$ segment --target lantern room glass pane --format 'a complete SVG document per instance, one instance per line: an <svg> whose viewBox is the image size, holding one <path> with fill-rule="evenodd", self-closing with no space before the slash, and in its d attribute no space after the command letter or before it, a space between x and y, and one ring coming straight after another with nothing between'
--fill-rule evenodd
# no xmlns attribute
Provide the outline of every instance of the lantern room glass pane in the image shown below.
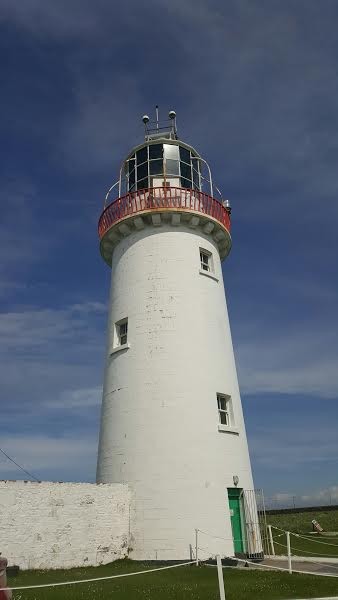
<svg viewBox="0 0 338 600"><path fill-rule="evenodd" d="M190 151L185 148L181 146L179 148L180 157L181 161L183 161L189 164L190 164Z"/></svg>
<svg viewBox="0 0 338 600"><path fill-rule="evenodd" d="M181 172L181 176L184 178L191 179L191 166L183 162L181 162L180 165Z"/></svg>
<svg viewBox="0 0 338 600"><path fill-rule="evenodd" d="M133 186L135 183L135 169L133 169L129 174L129 187Z"/></svg>
<svg viewBox="0 0 338 600"><path fill-rule="evenodd" d="M166 175L179 175L179 162L176 160L167 159L166 162Z"/></svg>
<svg viewBox="0 0 338 600"><path fill-rule="evenodd" d="M162 144L153 144L149 146L149 159L159 159L163 157L163 148Z"/></svg>
<svg viewBox="0 0 338 600"><path fill-rule="evenodd" d="M145 178L137 182L137 189L144 189L148 188L148 177Z"/></svg>
<svg viewBox="0 0 338 600"><path fill-rule="evenodd" d="M143 164L137 167L137 179L138 181L148 176L148 163L143 163Z"/></svg>
<svg viewBox="0 0 338 600"><path fill-rule="evenodd" d="M147 145L136 152L137 162L138 165L145 162L148 158L147 151Z"/></svg>
<svg viewBox="0 0 338 600"><path fill-rule="evenodd" d="M150 172L151 175L155 175L163 173L163 160L161 159L157 160L153 160L149 162Z"/></svg>
<svg viewBox="0 0 338 600"><path fill-rule="evenodd" d="M199 172L197 171L193 167L193 177L194 187L198 188L199 190L200 186L200 181Z"/></svg>
<svg viewBox="0 0 338 600"><path fill-rule="evenodd" d="M183 188L192 189L192 184L191 180L183 178L181 178L181 187Z"/></svg>
<svg viewBox="0 0 338 600"><path fill-rule="evenodd" d="M132 156L126 163L126 169L129 169L127 170L132 171L135 167L135 156Z"/></svg>
<svg viewBox="0 0 338 600"><path fill-rule="evenodd" d="M164 157L167 159L174 160L178 160L179 158L179 146L172 144L165 144L163 145L164 151Z"/></svg>

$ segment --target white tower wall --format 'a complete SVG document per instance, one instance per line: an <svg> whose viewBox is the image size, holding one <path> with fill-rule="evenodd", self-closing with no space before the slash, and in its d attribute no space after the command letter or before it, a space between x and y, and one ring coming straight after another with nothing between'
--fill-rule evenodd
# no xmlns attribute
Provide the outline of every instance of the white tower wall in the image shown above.
<svg viewBox="0 0 338 600"><path fill-rule="evenodd" d="M163 222L160 227L147 226L140 231L134 231L116 244L112 258L111 291L109 310L109 328L103 397L97 478L98 483L129 483L134 495L131 517L131 557L137 559L186 559L190 557L189 546L195 544L195 527L226 540L200 535L201 555L234 554L227 490L234 487L233 476L239 476L238 488L253 489L253 484L226 303L219 251L212 237L185 225L176 228ZM219 430L216 393L232 396L233 426L225 431ZM128 348L113 352L115 323L128 317ZM200 272L200 247L212 253L214 276Z"/></svg>

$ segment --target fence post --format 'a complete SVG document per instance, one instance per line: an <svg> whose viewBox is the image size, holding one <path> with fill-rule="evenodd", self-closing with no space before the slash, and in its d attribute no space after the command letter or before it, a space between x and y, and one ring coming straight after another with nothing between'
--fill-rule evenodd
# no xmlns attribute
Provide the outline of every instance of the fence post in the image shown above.
<svg viewBox="0 0 338 600"><path fill-rule="evenodd" d="M225 600L225 592L224 587L223 572L221 559L219 554L216 557L217 565L218 579L220 596L220 600Z"/></svg>
<svg viewBox="0 0 338 600"><path fill-rule="evenodd" d="M198 529L195 529L195 545L196 561L196 565L197 567L199 563L198 558Z"/></svg>
<svg viewBox="0 0 338 600"><path fill-rule="evenodd" d="M287 544L287 548L288 562L288 566L289 574L292 574L292 570L291 553L290 534L290 532L288 531L286 532Z"/></svg>
<svg viewBox="0 0 338 600"><path fill-rule="evenodd" d="M275 552L273 538L272 529L271 525L268 525L269 536L271 549L273 557L274 555L275 557Z"/></svg>

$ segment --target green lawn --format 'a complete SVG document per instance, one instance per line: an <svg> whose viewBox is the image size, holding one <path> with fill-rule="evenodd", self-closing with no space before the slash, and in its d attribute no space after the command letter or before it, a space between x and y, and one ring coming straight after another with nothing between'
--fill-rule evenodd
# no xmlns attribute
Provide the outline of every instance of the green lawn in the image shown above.
<svg viewBox="0 0 338 600"><path fill-rule="evenodd" d="M316 512L282 513L273 515L267 514L267 522L271 525L294 533L298 533L308 538L307 540L291 535L291 550L293 555L312 556L327 556L327 558L334 557L338 558L338 536L327 536L327 531L338 532L338 511L322 511ZM287 553L286 542L286 537L284 534L280 537L281 531L273 529L273 535L275 542L275 554L284 555ZM312 525L311 524L312 519L316 519L324 529L323 534L311 534Z"/></svg>
<svg viewBox="0 0 338 600"><path fill-rule="evenodd" d="M291 549L291 553L294 555L311 557L320 556L327 556L328 560L332 557L338 558L338 537L331 536L328 538L316 535L313 539L309 534L307 537L312 539L304 539L290 535ZM273 530L274 545L276 554L283 555L287 555L286 539L286 534L279 535L281 532L277 530Z"/></svg>
<svg viewBox="0 0 338 600"><path fill-rule="evenodd" d="M286 513L272 514L266 514L268 524L276 526L282 529L302 533L309 533L312 529L311 521L314 519L318 521L325 531L334 531L338 532L338 510L331 511L325 511L303 512L284 514Z"/></svg>
<svg viewBox="0 0 338 600"><path fill-rule="evenodd" d="M216 568L204 566L188 566L174 569L114 580L54 588L49 588L14 592L14 599L19 600L85 600L90 599L139 600L217 600L219 597ZM334 595L338 594L338 579L263 571L227 568L224 572L226 600L253 600L299 598ZM149 565L136 563L126 560L95 568L83 568L67 570L43 571L27 571L9 579L8 584L12 586L41 584L51 582L73 580L98 577L141 570L154 567Z"/></svg>

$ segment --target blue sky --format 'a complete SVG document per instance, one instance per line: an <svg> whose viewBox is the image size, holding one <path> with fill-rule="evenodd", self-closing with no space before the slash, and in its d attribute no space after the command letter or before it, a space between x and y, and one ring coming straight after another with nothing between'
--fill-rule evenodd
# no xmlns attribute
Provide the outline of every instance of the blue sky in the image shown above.
<svg viewBox="0 0 338 600"><path fill-rule="evenodd" d="M337 233L338 217L337 190L338 5L336 1L298 0L181 0L114 3L107 0L27 0L23 2L1 1L1 131L0 312L1 447L42 479L94 481L104 351L109 270L99 256L96 228L106 189L117 177L120 161L133 145L143 140L141 117L159 103L163 115L173 108L177 111L180 137L195 146L211 165L215 182L233 205L233 250L224 265L224 276L256 485L265 489L266 496L301 495L314 502L329 496L338 502L338 448ZM21 478L21 474L4 457L0 459L0 478Z"/></svg>

